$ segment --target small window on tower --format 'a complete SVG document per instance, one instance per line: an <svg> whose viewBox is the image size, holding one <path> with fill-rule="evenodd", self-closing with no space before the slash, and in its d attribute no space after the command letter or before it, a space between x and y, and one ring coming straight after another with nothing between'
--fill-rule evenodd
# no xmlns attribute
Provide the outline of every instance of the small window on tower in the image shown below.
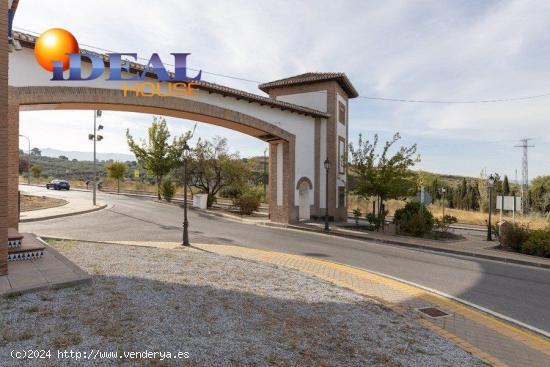
<svg viewBox="0 0 550 367"><path fill-rule="evenodd" d="M346 158L347 160L346 151L346 142L344 138L340 137L339 136L338 143L338 173L341 174L345 174L346 172Z"/></svg>
<svg viewBox="0 0 550 367"><path fill-rule="evenodd" d="M338 121L343 124L345 125L346 123L346 107L344 103L340 102L339 102Z"/></svg>
<svg viewBox="0 0 550 367"><path fill-rule="evenodd" d="M345 187L341 186L339 186L338 189L338 207L341 208L346 206L346 192Z"/></svg>

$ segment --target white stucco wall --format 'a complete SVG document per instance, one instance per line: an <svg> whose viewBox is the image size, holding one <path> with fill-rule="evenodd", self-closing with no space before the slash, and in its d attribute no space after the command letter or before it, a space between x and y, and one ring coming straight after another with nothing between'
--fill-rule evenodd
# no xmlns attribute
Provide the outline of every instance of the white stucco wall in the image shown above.
<svg viewBox="0 0 550 367"><path fill-rule="evenodd" d="M243 100L238 100L232 97L227 97L214 93L210 94L204 91L199 91L198 95L193 97L179 97L183 98L190 98L216 106L229 109L243 113L273 124L295 135L295 177L294 188L301 177L309 177L315 188L314 165L314 154L315 118L261 105ZM66 86L114 89L123 90L124 81L105 81L109 71L106 69L103 76L97 79L89 81L51 81L51 74L40 67L36 61L32 50L24 47L23 50L9 53L9 85L18 87L25 86ZM305 93L305 96L297 96L303 106L308 106L303 103L312 103L309 107L326 111L326 96L322 93ZM83 63L83 75L89 75L90 63ZM294 190L294 205L298 205L298 190ZM324 98L324 105L319 101ZM145 81L156 81L150 78ZM127 72L124 76L131 76Z"/></svg>
<svg viewBox="0 0 550 367"><path fill-rule="evenodd" d="M286 102L314 109L325 112L327 112L327 91L315 91L313 92L309 92L294 94L285 95L276 97L276 99Z"/></svg>

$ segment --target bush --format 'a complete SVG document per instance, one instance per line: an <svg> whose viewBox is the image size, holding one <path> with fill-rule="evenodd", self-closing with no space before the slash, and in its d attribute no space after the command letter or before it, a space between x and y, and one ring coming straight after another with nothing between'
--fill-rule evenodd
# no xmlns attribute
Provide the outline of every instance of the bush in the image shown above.
<svg viewBox="0 0 550 367"><path fill-rule="evenodd" d="M172 202L171 201L174 196L176 191L176 187L175 186L169 178L164 178L161 184L161 194L164 199L168 202Z"/></svg>
<svg viewBox="0 0 550 367"><path fill-rule="evenodd" d="M448 229L449 231L451 225L457 223L458 221L456 217L450 215L446 215L441 219L438 218L434 219L434 225L437 230L443 232L448 232Z"/></svg>
<svg viewBox="0 0 550 367"><path fill-rule="evenodd" d="M367 213L366 213L365 217L368 222L373 225L378 226L379 224L379 219L377 215L371 212Z"/></svg>
<svg viewBox="0 0 550 367"><path fill-rule="evenodd" d="M544 257L550 257L550 228L545 229L532 231L529 235L527 239L521 248L521 253L532 255Z"/></svg>
<svg viewBox="0 0 550 367"><path fill-rule="evenodd" d="M507 222L500 225L499 235L499 239L501 246L517 252L520 252L525 242L529 236L529 230L528 226L516 223L512 224Z"/></svg>
<svg viewBox="0 0 550 367"><path fill-rule="evenodd" d="M235 185L231 185L223 188L220 192L220 196L226 198L234 200L240 197L243 193L243 188L239 186Z"/></svg>
<svg viewBox="0 0 550 367"><path fill-rule="evenodd" d="M432 231L434 224L434 218L430 211L423 205L417 202L408 202L404 208L396 210L394 217L394 222L398 227L399 231L408 234L419 237L423 236Z"/></svg>
<svg viewBox="0 0 550 367"><path fill-rule="evenodd" d="M260 205L263 193L258 190L254 189L248 189L241 195L238 198L234 199L234 204L238 207L240 215L251 215L253 212L258 210Z"/></svg>
<svg viewBox="0 0 550 367"><path fill-rule="evenodd" d="M353 210L353 213L355 220L356 225L358 225L359 221L359 219L362 213L361 212L360 208L357 208Z"/></svg>

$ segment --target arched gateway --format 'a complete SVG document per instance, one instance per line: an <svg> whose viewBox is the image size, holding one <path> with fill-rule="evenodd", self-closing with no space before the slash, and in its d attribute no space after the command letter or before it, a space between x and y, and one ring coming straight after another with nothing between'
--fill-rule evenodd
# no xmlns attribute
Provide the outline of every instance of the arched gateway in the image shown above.
<svg viewBox="0 0 550 367"><path fill-rule="evenodd" d="M0 207L0 275L7 273L7 227L18 228L19 112L27 110L80 109L92 110L97 109L150 113L198 121L234 129L269 143L269 212L271 221L287 223L324 215L327 193L329 213L335 220L343 220L347 217L346 198L346 179L344 164L348 135L348 100L358 94L344 73L308 73L260 85L260 89L269 95L263 96L207 82L198 82L196 95L187 97L142 96L124 87L123 82L107 81L103 78L87 81L51 81L51 75L37 64L33 52L36 36L15 32L9 46L0 48L0 78L4 78L0 95L0 113L4 113L0 119ZM130 63L130 73L140 73L145 69L143 65ZM145 81L157 82L155 74L147 74ZM327 179L324 162L327 158L331 162ZM83 74L89 73L90 65L83 63ZM107 64L104 73L108 74L108 57L101 55ZM9 88L6 84L6 70L9 70ZM3 17L0 27L7 26ZM162 82L162 88L166 89L168 83ZM81 49L83 55L92 53Z"/></svg>

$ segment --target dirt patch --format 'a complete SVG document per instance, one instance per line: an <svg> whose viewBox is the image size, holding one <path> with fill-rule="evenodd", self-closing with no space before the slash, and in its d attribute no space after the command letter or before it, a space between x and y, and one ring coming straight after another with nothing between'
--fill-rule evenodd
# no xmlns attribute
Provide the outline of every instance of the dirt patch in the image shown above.
<svg viewBox="0 0 550 367"><path fill-rule="evenodd" d="M38 210L52 208L62 206L67 204L68 202L62 199L43 196L34 196L22 194L21 197L21 210L22 212Z"/></svg>

